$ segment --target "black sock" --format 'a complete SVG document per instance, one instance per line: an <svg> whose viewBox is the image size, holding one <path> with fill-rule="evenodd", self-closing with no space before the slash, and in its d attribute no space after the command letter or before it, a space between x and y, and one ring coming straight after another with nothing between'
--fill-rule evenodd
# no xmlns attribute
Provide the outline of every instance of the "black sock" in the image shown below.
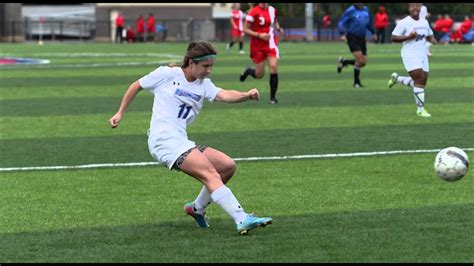
<svg viewBox="0 0 474 266"><path fill-rule="evenodd" d="M239 42L239 50L242 50L243 48L243 42Z"/></svg>
<svg viewBox="0 0 474 266"><path fill-rule="evenodd" d="M234 42L232 40L229 44L229 48L231 48L234 44Z"/></svg>
<svg viewBox="0 0 474 266"><path fill-rule="evenodd" d="M354 67L354 83L360 84L360 68L356 67Z"/></svg>
<svg viewBox="0 0 474 266"><path fill-rule="evenodd" d="M255 74L255 70L249 67L240 75L240 78L239 78L241 82L245 81L248 76L249 75L250 75L254 78L256 78Z"/></svg>
<svg viewBox="0 0 474 266"><path fill-rule="evenodd" d="M349 65L347 64L354 65L355 64L355 60L349 60L345 59L344 61L343 59L343 64L344 66Z"/></svg>
<svg viewBox="0 0 474 266"><path fill-rule="evenodd" d="M254 78L256 78L255 74L255 70L249 67L249 68L246 69L245 74L247 76L249 75L253 77Z"/></svg>
<svg viewBox="0 0 474 266"><path fill-rule="evenodd" d="M270 98L273 99L275 99L276 94L278 86L278 73L274 73L276 74L270 74L270 90L271 94Z"/></svg>

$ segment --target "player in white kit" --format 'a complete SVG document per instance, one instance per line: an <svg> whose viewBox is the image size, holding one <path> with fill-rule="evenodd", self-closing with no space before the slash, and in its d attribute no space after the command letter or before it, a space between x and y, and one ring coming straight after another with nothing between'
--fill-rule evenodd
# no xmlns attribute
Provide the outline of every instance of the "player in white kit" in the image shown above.
<svg viewBox="0 0 474 266"><path fill-rule="evenodd" d="M214 47L208 42L201 41L189 43L182 67L161 66L131 84L123 97L118 112L108 121L113 129L118 126L126 109L140 90L144 89L154 95L153 111L148 134L148 145L151 155L159 162L166 165L170 170L174 169L182 171L202 182L204 186L194 202L190 202L184 205L184 212L193 217L200 227L209 227L205 215L205 209L213 200L221 207L234 219L239 234L247 234L249 230L267 225L272 223L272 217L259 218L245 212L230 189L225 185L236 171L236 165L232 158L213 148L198 144L188 139L186 127L193 122L201 110L205 99L211 102L217 101L229 103L235 103L250 100L259 100L260 94L256 88L243 92L232 90L227 90L216 87L208 77L211 73L217 53Z"/></svg>
<svg viewBox="0 0 474 266"><path fill-rule="evenodd" d="M398 22L392 33L392 42L403 42L403 46L401 50L402 61L410 77L399 76L397 73L393 73L388 83L389 88L398 83L412 87L417 108L417 115L423 117L428 117L432 116L425 110L425 87L428 77L429 65L425 42L429 41L436 44L436 40L433 36L433 32L429 26L427 20L418 17L422 3L409 3L409 13L410 15Z"/></svg>

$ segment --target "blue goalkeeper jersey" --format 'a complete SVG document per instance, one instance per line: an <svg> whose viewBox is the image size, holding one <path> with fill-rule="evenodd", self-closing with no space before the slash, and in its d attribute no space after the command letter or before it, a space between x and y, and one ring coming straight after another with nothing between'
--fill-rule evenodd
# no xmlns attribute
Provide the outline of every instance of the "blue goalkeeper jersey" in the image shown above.
<svg viewBox="0 0 474 266"><path fill-rule="evenodd" d="M358 9L352 4L343 14L339 20L338 27L339 32L341 35L350 34L365 38L366 34L366 30L369 30L374 35L373 18L368 9L365 5L362 9Z"/></svg>

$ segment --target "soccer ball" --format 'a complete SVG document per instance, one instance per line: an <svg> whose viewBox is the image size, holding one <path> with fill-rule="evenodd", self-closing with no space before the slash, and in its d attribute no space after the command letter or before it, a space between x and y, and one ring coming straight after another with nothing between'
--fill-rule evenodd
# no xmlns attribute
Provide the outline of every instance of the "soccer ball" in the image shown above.
<svg viewBox="0 0 474 266"><path fill-rule="evenodd" d="M437 175L442 179L446 181L457 181L461 179L467 173L469 165L469 160L467 154L462 150L453 146L440 150L435 159L434 166Z"/></svg>

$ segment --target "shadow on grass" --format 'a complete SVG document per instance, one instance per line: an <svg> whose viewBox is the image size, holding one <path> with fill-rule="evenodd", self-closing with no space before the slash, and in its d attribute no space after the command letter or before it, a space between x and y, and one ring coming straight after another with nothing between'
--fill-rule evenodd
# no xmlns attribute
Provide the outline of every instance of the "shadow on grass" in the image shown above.
<svg viewBox="0 0 474 266"><path fill-rule="evenodd" d="M0 260L6 262L470 262L474 261L473 222L474 204L471 204L404 209L348 212L287 216L274 216L274 224L265 228L252 231L249 236L239 236L230 219L210 219L211 228L205 229L197 228L193 221L187 217L179 220L145 225L129 225L108 227L63 229L45 232L26 232L0 235Z"/></svg>

